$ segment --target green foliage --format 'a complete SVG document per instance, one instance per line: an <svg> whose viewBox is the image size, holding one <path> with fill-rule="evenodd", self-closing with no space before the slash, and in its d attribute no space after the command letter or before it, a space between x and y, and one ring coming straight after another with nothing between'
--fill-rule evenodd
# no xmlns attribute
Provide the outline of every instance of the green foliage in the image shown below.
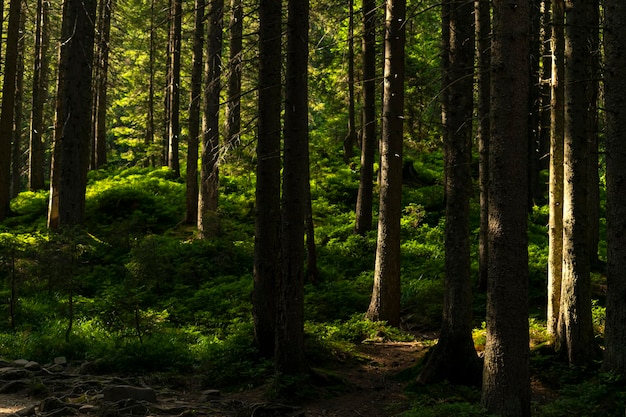
<svg viewBox="0 0 626 417"><path fill-rule="evenodd" d="M458 385L454 385L444 382L439 384L412 386L412 397L413 405L410 410L399 415L402 417L434 417L447 416L454 417L458 416L471 417L487 417L486 413L479 404L480 400L480 391L475 388Z"/></svg>

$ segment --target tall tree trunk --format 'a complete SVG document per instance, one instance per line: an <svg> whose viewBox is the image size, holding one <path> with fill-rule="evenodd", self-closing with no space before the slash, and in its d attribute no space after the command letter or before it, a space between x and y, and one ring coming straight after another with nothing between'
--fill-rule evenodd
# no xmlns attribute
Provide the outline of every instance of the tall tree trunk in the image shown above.
<svg viewBox="0 0 626 417"><path fill-rule="evenodd" d="M560 312L558 326L558 348L567 358L570 365L587 365L592 362L594 354L594 340L591 311L591 292L587 210L588 206L588 152L586 71L585 67L588 62L589 54L587 42L587 11L582 0L565 0L566 23L565 28L565 84L564 156L563 251L563 263Z"/></svg>
<svg viewBox="0 0 626 417"><path fill-rule="evenodd" d="M220 148L219 133L219 117L221 82L221 65L223 17L224 0L211 0L207 28L207 61L205 67L205 78L207 85L205 89L203 123L203 141L201 157L200 189L198 207L198 221L197 225L200 237L205 238L209 237L216 232L217 220L215 215L218 205L219 167Z"/></svg>
<svg viewBox="0 0 626 417"><path fill-rule="evenodd" d="M441 30L450 37L444 43L450 48L442 53L448 54L447 69L449 83L443 86L444 91L442 95L455 104L447 109L444 139L444 156L446 208L445 253L445 285L443 319L439 340L418 378L418 382L446 381L480 386L482 368L474 347L472 336L472 300L470 264L470 234L469 230L470 196L472 188L471 161L472 119L473 114L474 4L463 0L449 0L443 10L450 12L449 18L443 20L448 22L449 28Z"/></svg>
<svg viewBox="0 0 626 417"><path fill-rule="evenodd" d="M541 0L530 0L530 30L529 34L530 46L530 68L529 73L530 81L529 100L528 104L529 114L529 127L528 131L529 145L529 191L528 195L529 199L527 207L530 213L535 204L541 204L544 192L544 184L542 184L540 175L541 167L540 122L540 104L541 100L540 93L540 68L541 52L540 33L541 13L540 4Z"/></svg>
<svg viewBox="0 0 626 417"><path fill-rule="evenodd" d="M146 160L146 165L156 165L155 157L149 150L154 141L155 129L154 113L155 109L155 71L156 41L155 8L155 0L151 0L150 5L150 24L149 47L149 69L148 104L146 123L146 133L144 141L145 148L149 151Z"/></svg>
<svg viewBox="0 0 626 417"><path fill-rule="evenodd" d="M191 83L188 136L187 164L186 177L186 223L191 224L196 224L198 217L198 203L199 197L198 174L198 165L200 129L200 124L202 93L202 80L204 37L204 22L205 4L204 0L196 0L194 8L193 56L192 61Z"/></svg>
<svg viewBox="0 0 626 417"><path fill-rule="evenodd" d="M626 3L621 0L605 0L604 5L605 22L604 31L604 49L605 53L604 74L606 125L607 236L607 283L605 348L603 368L604 372L612 372L622 376L626 376L626 306L623 301L626 293L626 280L623 273L626 267L626 197L626 24Z"/></svg>
<svg viewBox="0 0 626 417"><path fill-rule="evenodd" d="M374 321L383 320L394 326L398 326L400 322L400 227L401 209L403 136L404 94L405 22L406 4L405 0L386 0L385 42L384 93L383 107L381 159L380 210L378 225L378 234L374 278L374 286L370 304L366 317Z"/></svg>
<svg viewBox="0 0 626 417"><path fill-rule="evenodd" d="M478 121L479 182L480 196L480 220L479 243L479 281L478 285L480 290L486 291L488 279L488 210L489 158L490 124L489 112L490 106L490 61L491 35L491 4L489 0L476 0L476 26L478 70L477 74L478 92Z"/></svg>
<svg viewBox="0 0 626 417"><path fill-rule="evenodd" d="M354 146L356 143L356 133L355 98L354 82L355 78L354 69L354 61L355 57L354 50L354 0L348 0L349 13L348 32L348 37L347 41L348 51L347 59L348 63L348 120L347 133L343 142L343 157L344 163L348 164L353 156L354 154Z"/></svg>
<svg viewBox="0 0 626 417"><path fill-rule="evenodd" d="M482 404L489 414L520 417L530 416L530 387L528 313L528 264L527 233L528 130L529 64L528 59L529 1L518 2L515 7L503 0L494 0L493 5L493 27L491 79L491 137L489 159L490 174L489 195L489 272L487 311L487 341L485 349L483 377Z"/></svg>
<svg viewBox="0 0 626 417"><path fill-rule="evenodd" d="M228 101L226 111L226 124L227 129L226 140L230 148L236 147L240 141L241 119L241 83L243 59L243 7L242 0L231 0L231 8L229 32L230 32L230 57L229 61L230 71L228 79Z"/></svg>
<svg viewBox="0 0 626 417"><path fill-rule="evenodd" d="M2 103L0 117L0 154L2 159L0 165L0 221L5 219L10 214L11 184L11 144L13 128L16 94L16 87L18 55L19 32L21 15L21 4L22 0L10 0L9 19L6 44L6 52L4 70Z"/></svg>
<svg viewBox="0 0 626 417"><path fill-rule="evenodd" d="M12 158L12 173L11 198L16 197L21 190L22 177L22 173L24 166L22 155L23 120L24 74L25 65L24 61L25 47L24 36L19 36L18 49L17 68L15 90L16 90L13 129ZM26 16L21 12L19 30L20 34L25 33L25 22Z"/></svg>
<svg viewBox="0 0 626 417"><path fill-rule="evenodd" d="M600 73L600 45L599 32L600 28L599 5L599 0L591 0L585 3L586 15L588 20L587 27L588 62L586 66L587 70L586 83L587 96L586 101L588 103L587 114L588 156L588 213L589 253L591 266L597 265L599 261L598 247L600 239L600 194L599 161L598 101Z"/></svg>
<svg viewBox="0 0 626 417"><path fill-rule="evenodd" d="M563 198L564 176L564 114L565 96L564 61L564 0L552 0L552 48L551 114L549 188L549 223L548 236L549 242L548 265L548 293L547 316L547 332L556 341L558 334L558 322L560 309L562 274L563 252Z"/></svg>
<svg viewBox="0 0 626 417"><path fill-rule="evenodd" d="M96 6L95 0L68 0L64 3L59 62L55 132L55 139L51 178L50 205L48 215L48 227L53 229L82 223L85 206L85 196L89 158L89 137L91 129L91 113L84 110L90 108L92 100L91 93L91 66L93 58Z"/></svg>
<svg viewBox="0 0 626 417"><path fill-rule="evenodd" d="M307 370L304 347L304 243L307 191L307 182L309 177L308 154L308 58L309 0L288 0L286 79L285 92L284 154L282 180L283 184L281 238L282 272L279 278L276 328L275 369L279 374L300 374Z"/></svg>
<svg viewBox="0 0 626 417"><path fill-rule="evenodd" d="M99 6L98 28L97 35L97 51L96 58L94 62L95 80L94 96L94 129L92 154L93 154L92 168L97 169L107 164L106 121L109 57L110 30L111 26L112 4L113 0L101 0Z"/></svg>
<svg viewBox="0 0 626 417"><path fill-rule="evenodd" d="M362 234L372 229L372 222L373 186L374 176L373 167L377 144L376 129L376 48L377 9L375 0L362 0L363 20L363 37L362 41L363 89L362 129L361 148L361 160L359 184L356 207L355 233Z"/></svg>
<svg viewBox="0 0 626 417"><path fill-rule="evenodd" d="M257 145L255 225L253 305L254 332L255 344L262 356L268 358L274 356L275 338L277 285L281 270L280 263L280 183L281 158L280 154L281 124L281 68L282 64L281 49L281 0L260 0L259 9L259 75Z"/></svg>
<svg viewBox="0 0 626 417"><path fill-rule="evenodd" d="M174 173L175 178L180 176L179 146L180 132L179 114L180 106L180 83L181 61L182 11L182 0L171 0L171 11L170 48L170 76L168 90L169 88L169 101L167 123L168 121L168 142L167 165Z"/></svg>
<svg viewBox="0 0 626 417"><path fill-rule="evenodd" d="M37 0L34 59L32 97L29 152L29 181L28 188L31 190L41 190L45 188L44 173L45 150L43 133L44 129L44 99L46 95L47 87L47 78L48 62L47 53L49 40L48 33L48 2L43 0Z"/></svg>

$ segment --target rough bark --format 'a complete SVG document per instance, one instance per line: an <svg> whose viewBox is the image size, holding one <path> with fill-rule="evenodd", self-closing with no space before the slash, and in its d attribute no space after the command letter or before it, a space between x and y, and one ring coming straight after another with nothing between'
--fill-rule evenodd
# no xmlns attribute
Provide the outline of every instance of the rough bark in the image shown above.
<svg viewBox="0 0 626 417"><path fill-rule="evenodd" d="M92 100L91 79L91 67L93 60L94 32L96 5L95 0L68 0L64 3L59 64L55 129L55 140L52 167L50 201L48 216L48 227L52 229L79 224L84 220L85 196L89 158L89 140L91 128L91 113L84 110L90 108Z"/></svg>
<svg viewBox="0 0 626 417"><path fill-rule="evenodd" d="M219 169L220 146L219 133L219 118L221 82L221 67L223 16L224 0L212 0L209 5L209 11L207 29L205 76L206 84L204 98L203 121L203 133L201 157L200 185L198 207L198 218L197 225L200 238L206 238L217 233L217 219L215 215L218 205Z"/></svg>
<svg viewBox="0 0 626 417"><path fill-rule="evenodd" d="M476 0L476 37L478 70L476 75L478 86L478 134L479 170L480 210L479 255L479 279L478 286L481 291L486 291L487 287L488 245L488 205L489 161L490 121L489 117L490 99L490 55L491 39L490 35L491 29L491 8L489 0Z"/></svg>
<svg viewBox="0 0 626 417"><path fill-rule="evenodd" d="M419 383L446 380L456 383L480 385L482 369L472 340L472 296L469 219L472 184L471 171L471 148L473 103L474 15L474 4L463 0L451 0L446 8L450 13L449 22L450 28L441 32L449 34L448 49L447 70L449 81L443 93L455 105L448 108L444 139L444 155L446 210L445 251L445 286L443 319L439 340L418 379Z"/></svg>
<svg viewBox="0 0 626 417"><path fill-rule="evenodd" d="M0 221L5 219L10 214L11 168L11 144L13 128L13 119L15 108L15 103L16 93L15 89L17 74L19 31L21 10L21 0L11 0L9 8L9 19L7 32L6 51L4 70L2 102L0 117L0 154L2 158L0 165Z"/></svg>
<svg viewBox="0 0 626 417"><path fill-rule="evenodd" d="M253 308L254 330L255 345L263 357L268 358L274 356L276 315L276 287L280 270L280 179L281 159L280 155L281 121L281 0L260 0L259 11L259 77L257 143L255 226Z"/></svg>
<svg viewBox="0 0 626 417"><path fill-rule="evenodd" d="M227 127L226 140L230 149L237 147L240 142L241 118L241 83L243 59L243 7L242 0L231 0L231 9L229 31L230 35L229 44L230 57L229 62L230 72L228 78L228 100L225 117Z"/></svg>
<svg viewBox="0 0 626 417"><path fill-rule="evenodd" d="M493 2L493 30L491 72L491 137L489 159L490 176L489 193L489 255L487 315L487 340L484 359L482 403L489 414L516 417L530 416L530 389L528 311L528 262L527 239L528 124L529 65L528 58L529 3L524 1L518 2L514 8L507 1L497 0Z"/></svg>
<svg viewBox="0 0 626 417"><path fill-rule="evenodd" d="M547 332L555 340L558 333L558 321L560 308L562 273L563 251L563 226L564 146L564 18L564 0L552 0L552 64L551 97L550 163L549 178L549 215L548 236L549 242L548 265Z"/></svg>
<svg viewBox="0 0 626 417"><path fill-rule="evenodd" d="M406 4L404 0L386 0L384 88L381 153L380 207L374 278L374 286L370 304L366 317L372 320L382 320L393 326L398 326L400 322L400 228L401 206L403 140L404 92L405 24Z"/></svg>
<svg viewBox="0 0 626 417"><path fill-rule="evenodd" d="M354 62L355 57L354 48L354 0L348 0L349 17L348 28L348 37L347 41L348 51L347 55L348 67L348 118L347 133L343 142L343 157L344 163L348 164L354 155L354 147L356 143L356 135L355 96L354 79L355 81Z"/></svg>
<svg viewBox="0 0 626 417"><path fill-rule="evenodd" d="M182 15L182 0L171 0L171 21L169 45L169 81L168 88L169 92L168 96L167 117L167 166L173 171L175 178L180 176L179 146L180 132L180 87L181 59Z"/></svg>
<svg viewBox="0 0 626 417"><path fill-rule="evenodd" d="M22 155L23 119L24 80L24 73L25 65L24 61L25 47L24 36L19 36L18 46L17 71L15 86L16 91L13 127L12 155L11 176L12 180L10 198L16 197L21 190L23 168L25 166ZM26 15L21 12L19 32L24 34Z"/></svg>
<svg viewBox="0 0 626 417"><path fill-rule="evenodd" d="M604 76L606 120L606 172L607 194L607 286L605 344L603 370L626 376L626 306L624 302L626 295L626 280L623 273L626 268L626 204L626 77L624 70L626 66L626 27L623 23L626 18L626 3L620 0L606 0L604 4L605 12L604 45L605 55Z"/></svg>
<svg viewBox="0 0 626 417"><path fill-rule="evenodd" d="M41 190L45 188L44 173L45 150L43 133L44 129L43 116L44 112L44 97L46 96L48 59L47 54L49 40L48 33L48 1L37 0L37 7L35 29L35 39L34 58L32 96L30 131L29 146L29 169L28 188L31 190Z"/></svg>
<svg viewBox="0 0 626 417"><path fill-rule="evenodd" d="M586 72L585 67L588 60L587 34L585 8L582 0L565 0L566 23L565 28L565 108L564 131L563 258L561 300L558 327L558 338L557 349L562 351L571 365L588 365L594 360L594 340L591 311L591 292L587 210L588 206L588 152Z"/></svg>
<svg viewBox="0 0 626 417"><path fill-rule="evenodd" d="M308 0L288 0L288 6L285 102L283 182L281 240L282 268L278 288L275 358L275 368L278 374L300 374L307 371L304 348L304 234L307 197L308 165L308 48L309 4Z"/></svg>
<svg viewBox="0 0 626 417"><path fill-rule="evenodd" d="M356 207L355 233L362 234L372 229L373 182L374 178L373 166L377 144L376 129L376 30L377 22L376 15L377 11L375 0L362 0L363 18L362 63L363 79L362 83L363 99L362 122L361 154L360 175Z"/></svg>
<svg viewBox="0 0 626 417"><path fill-rule="evenodd" d="M193 224L197 222L198 216L198 200L199 196L198 175L199 140L200 134L200 121L202 93L202 72L204 40L204 19L205 5L204 0L195 0L194 12L193 52L192 62L191 83L189 116L187 162L186 179L186 223Z"/></svg>
<svg viewBox="0 0 626 417"><path fill-rule="evenodd" d="M94 129L92 155L93 154L92 168L97 169L107 164L107 140L106 121L107 101L109 58L109 52L110 34L112 10L112 0L101 0L99 7L98 27L97 36L97 51L96 58L94 62L95 82L94 95Z"/></svg>

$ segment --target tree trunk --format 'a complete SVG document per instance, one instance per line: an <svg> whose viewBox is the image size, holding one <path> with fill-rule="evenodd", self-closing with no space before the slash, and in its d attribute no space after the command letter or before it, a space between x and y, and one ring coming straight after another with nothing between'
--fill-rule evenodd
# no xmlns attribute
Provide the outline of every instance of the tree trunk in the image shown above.
<svg viewBox="0 0 626 417"><path fill-rule="evenodd" d="M28 188L31 190L41 190L45 188L44 173L45 149L43 133L44 129L44 99L47 89L47 81L48 61L47 54L49 38L48 35L48 2L43 0L37 0L34 59L32 96L31 117L29 148L29 180Z"/></svg>
<svg viewBox="0 0 626 417"><path fill-rule="evenodd" d="M552 48L551 113L551 134L549 181L549 226L548 233L549 243L548 266L548 293L547 316L547 332L555 341L558 334L558 321L560 309L563 253L563 217L564 155L564 93L565 89L564 78L564 0L552 0Z"/></svg>
<svg viewBox="0 0 626 417"><path fill-rule="evenodd" d="M18 47L17 71L15 88L16 90L13 129L12 158L12 171L11 198L16 197L21 190L22 178L22 172L25 165L23 161L22 154L23 120L24 76L24 71L25 67L24 60L25 47L24 36L19 36ZM24 13L21 13L20 18L19 32L23 34L25 31L25 21L26 17Z"/></svg>
<svg viewBox="0 0 626 417"><path fill-rule="evenodd" d="M64 4L60 51L55 130L55 140L51 178L50 205L48 216L48 227L53 229L82 223L85 206L85 196L89 158L89 140L91 128L91 113L85 110L91 108L91 67L93 58L96 6L95 0L67 0Z"/></svg>
<svg viewBox="0 0 626 417"><path fill-rule="evenodd" d="M146 133L144 141L145 146L148 151L146 165L156 165L155 156L150 153L149 148L154 143L155 127L154 117L155 89L155 57L156 53L155 18L155 0L151 0L150 5L150 25L149 48L149 69L148 104L146 123Z"/></svg>
<svg viewBox="0 0 626 417"><path fill-rule="evenodd" d="M406 0L386 0L384 88L381 155L380 208L374 278L374 286L370 304L366 317L373 321L383 320L392 326L398 326L400 322L400 231L402 176L404 92L405 24Z"/></svg>
<svg viewBox="0 0 626 417"><path fill-rule="evenodd" d="M447 380L454 383L480 385L482 368L474 347L472 336L472 301L470 263L470 242L469 221L472 184L471 171L471 150L473 103L474 15L474 4L463 0L449 0L443 9L451 15L442 20L450 25L442 30L442 34L449 36L449 40L442 42L450 47L442 52L448 54L447 67L449 82L443 87L444 91L442 95L455 104L447 109L444 139L444 155L446 210L445 255L445 286L443 320L439 340L418 378L418 382L431 382Z"/></svg>
<svg viewBox="0 0 626 417"><path fill-rule="evenodd" d="M626 280L623 273L626 267L626 203L626 77L624 70L626 66L626 24L626 4L621 0L605 0L604 5L605 22L604 33L604 48L605 54L604 73L606 128L607 236L607 288L605 342L606 349L604 355L603 371L612 372L622 376L626 376L626 306L623 301L626 293Z"/></svg>
<svg viewBox="0 0 626 417"><path fill-rule="evenodd" d="M347 130L348 130L343 142L343 157L344 163L348 164L350 161L354 154L354 147L356 143L356 133L355 96L354 82L355 78L354 69L354 61L355 57L354 50L354 0L348 0L349 15L348 30L348 37L347 41L348 51L347 59L348 63L348 123Z"/></svg>
<svg viewBox="0 0 626 417"><path fill-rule="evenodd" d="M204 40L204 22L205 4L204 0L196 0L194 8L194 21L193 48L189 118L187 160L186 181L186 223L191 224L196 224L198 217L198 203L199 197L198 174L199 141L200 133L200 120L202 93L202 79Z"/></svg>
<svg viewBox="0 0 626 417"><path fill-rule="evenodd" d="M489 159L490 175L489 196L489 273L487 311L487 341L485 349L483 377L482 404L489 414L516 417L530 416L530 383L528 317L528 256L527 245L528 119L529 69L528 54L529 2L518 2L514 8L507 1L497 0L493 2L493 32L491 70L491 137Z"/></svg>
<svg viewBox="0 0 626 417"><path fill-rule="evenodd" d="M281 121L281 12L282 8L281 0L260 0L259 11L259 64L258 121L257 130L258 138L257 147L255 224L253 310L255 344L263 357L268 358L274 355L275 338L277 285L280 272L280 172L281 168L280 147Z"/></svg>
<svg viewBox="0 0 626 417"><path fill-rule="evenodd" d="M587 32L585 10L582 0L565 0L566 23L565 28L565 84L564 155L563 253L562 284L557 347L567 358L570 365L587 365L592 362L594 354L594 340L591 311L591 292L587 210L588 206L588 150L586 72L585 67L588 61Z"/></svg>
<svg viewBox="0 0 626 417"><path fill-rule="evenodd" d="M281 240L282 268L278 288L275 358L275 368L278 374L301 374L307 370L304 347L304 243L308 172L308 50L309 4L308 0L288 0L288 6L285 102L283 181Z"/></svg>
<svg viewBox="0 0 626 417"><path fill-rule="evenodd" d="M242 0L231 0L230 31L230 58L229 60L230 72L228 79L228 102L226 110L226 114L227 134L226 138L229 148L235 148L240 142L241 118L241 83L243 59L243 43L243 7Z"/></svg>
<svg viewBox="0 0 626 417"><path fill-rule="evenodd" d="M205 238L209 237L217 232L217 220L215 215L218 205L219 167L220 146L219 135L219 117L221 84L220 80L221 74L221 66L223 15L224 0L211 0L207 28L207 61L205 67L205 78L207 85L205 89L203 123L203 141L201 157L200 189L198 207L198 221L197 225L200 237Z"/></svg>
<svg viewBox="0 0 626 417"><path fill-rule="evenodd" d="M491 8L489 0L476 0L476 37L478 70L477 74L478 92L478 121L479 182L480 196L480 220L479 243L479 279L478 286L481 291L486 291L488 278L488 230L488 204L489 162L490 120L489 116L490 102L490 76L491 18Z"/></svg>
<svg viewBox="0 0 626 417"><path fill-rule="evenodd" d="M169 50L170 63L169 67L170 73L168 89L169 89L169 105L167 109L168 115L167 120L168 126L167 130L168 136L167 166L173 171L176 178L180 176L179 148L180 128L179 118L180 98L181 47L182 17L182 0L171 0L171 16L170 41L170 52Z"/></svg>
<svg viewBox="0 0 626 417"><path fill-rule="evenodd" d="M363 101L360 176L356 207L355 233L362 234L372 229L373 182L374 178L373 166L377 144L376 131L376 31L377 21L376 16L377 10L375 0L362 0L363 18L362 61L363 69Z"/></svg>
<svg viewBox="0 0 626 417"><path fill-rule="evenodd" d="M92 168L97 169L107 164L107 145L106 140L107 136L106 125L107 97L109 58L109 49L112 8L112 0L101 0L99 7L98 27L97 38L97 54L94 63L95 81L94 96L94 129L92 154L93 154Z"/></svg>

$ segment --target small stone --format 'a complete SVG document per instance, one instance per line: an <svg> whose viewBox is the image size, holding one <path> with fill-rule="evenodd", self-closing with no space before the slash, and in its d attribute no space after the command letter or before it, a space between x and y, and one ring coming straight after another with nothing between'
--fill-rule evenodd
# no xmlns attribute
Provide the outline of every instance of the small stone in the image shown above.
<svg viewBox="0 0 626 417"><path fill-rule="evenodd" d="M61 365L65 366L68 363L66 357L62 356L58 357L55 357L53 361L54 364Z"/></svg>
<svg viewBox="0 0 626 417"><path fill-rule="evenodd" d="M214 389L210 389L202 392L201 398L200 401L202 402L206 402L220 398L221 394L220 390Z"/></svg>
<svg viewBox="0 0 626 417"><path fill-rule="evenodd" d="M24 369L31 371L37 371L41 370L41 365L37 362L33 361L29 361L25 364L24 365Z"/></svg>
<svg viewBox="0 0 626 417"><path fill-rule="evenodd" d="M13 380L15 381L11 381L7 382L1 386L0 387L0 394L4 394L15 393L19 392L27 388L27 383L22 380Z"/></svg>
<svg viewBox="0 0 626 417"><path fill-rule="evenodd" d="M20 367L24 367L29 361L25 359L18 359L14 361L13 360L13 365Z"/></svg>
<svg viewBox="0 0 626 417"><path fill-rule="evenodd" d="M104 401L115 402L126 399L131 399L139 401L147 401L153 403L157 403L156 393L153 389L149 388L136 387L127 385L119 385L115 386L108 386L103 389Z"/></svg>
<svg viewBox="0 0 626 417"><path fill-rule="evenodd" d="M64 371L64 367L62 365L58 364L54 364L47 366L45 369L51 373L61 373Z"/></svg>
<svg viewBox="0 0 626 417"><path fill-rule="evenodd" d="M81 407L80 407L78 411L81 413L88 414L95 414L99 411L99 407L98 407L94 405L85 405Z"/></svg>

